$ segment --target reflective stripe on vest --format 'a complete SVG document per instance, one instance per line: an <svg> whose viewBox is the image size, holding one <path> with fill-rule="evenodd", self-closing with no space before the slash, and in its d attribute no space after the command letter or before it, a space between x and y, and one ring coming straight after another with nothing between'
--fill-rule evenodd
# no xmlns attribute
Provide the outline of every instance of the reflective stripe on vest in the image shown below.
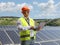
<svg viewBox="0 0 60 45"><path fill-rule="evenodd" d="M19 31L20 37L20 39L21 41L30 40L31 36L30 38L30 30L25 30L20 32ZM28 26L28 24L24 18L23 17L19 19L21 22L22 26ZM30 18L30 22L29 20L30 26L35 26L34 20ZM36 34L36 31L33 32ZM35 36L34 37L35 39Z"/></svg>

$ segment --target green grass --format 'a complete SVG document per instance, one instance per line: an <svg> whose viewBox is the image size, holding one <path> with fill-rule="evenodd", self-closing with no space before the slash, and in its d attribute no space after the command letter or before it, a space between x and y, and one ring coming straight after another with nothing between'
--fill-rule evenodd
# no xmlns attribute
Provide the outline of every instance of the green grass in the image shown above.
<svg viewBox="0 0 60 45"><path fill-rule="evenodd" d="M16 25L16 23L18 19L19 18L14 18L10 17L12 18L0 18L0 25ZM50 26L60 26L60 19L55 19L57 20L53 20L53 21L48 23L47 25ZM35 19L36 23L36 25L39 25L39 23L45 21L46 22L50 20L47 19Z"/></svg>
<svg viewBox="0 0 60 45"><path fill-rule="evenodd" d="M19 18L0 18L0 25L16 25L16 23L18 19Z"/></svg>

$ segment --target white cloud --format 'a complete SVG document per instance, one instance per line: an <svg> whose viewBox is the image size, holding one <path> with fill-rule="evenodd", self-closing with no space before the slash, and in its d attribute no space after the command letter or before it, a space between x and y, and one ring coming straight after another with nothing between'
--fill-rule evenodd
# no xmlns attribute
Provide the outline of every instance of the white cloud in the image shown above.
<svg viewBox="0 0 60 45"><path fill-rule="evenodd" d="M31 4L23 3L20 5L20 9L24 6L28 6L30 9L31 11L33 8L33 6Z"/></svg>
<svg viewBox="0 0 60 45"><path fill-rule="evenodd" d="M37 18L39 17L39 18L58 18L60 13L57 13L60 12L60 9L59 8L60 8L60 2L58 2L57 4L54 4L55 3L54 0L49 0L48 2L45 3L38 3L37 1L35 5L37 5L41 9L40 11L42 11L42 13L37 16L35 16ZM34 3L33 4L34 4ZM59 11L58 11L59 10Z"/></svg>
<svg viewBox="0 0 60 45"><path fill-rule="evenodd" d="M17 4L13 2L6 2L8 3L1 2L0 5L0 12L7 11L11 11L12 12L20 10L22 6L23 7L25 5L27 5L32 11L33 7L33 6L29 4L25 3L19 4Z"/></svg>
<svg viewBox="0 0 60 45"><path fill-rule="evenodd" d="M46 3L42 3L34 2L32 3L36 5L43 11L48 11L46 12L53 10L51 11L55 10L55 8L54 1L52 0L50 0Z"/></svg>
<svg viewBox="0 0 60 45"><path fill-rule="evenodd" d="M34 5L37 5L39 3L37 2L33 2Z"/></svg>
<svg viewBox="0 0 60 45"><path fill-rule="evenodd" d="M55 5L56 9L60 9L60 2Z"/></svg>
<svg viewBox="0 0 60 45"><path fill-rule="evenodd" d="M55 9L54 1L52 0L50 0L46 3L41 3L37 5L43 10L43 11L48 12L56 10Z"/></svg>

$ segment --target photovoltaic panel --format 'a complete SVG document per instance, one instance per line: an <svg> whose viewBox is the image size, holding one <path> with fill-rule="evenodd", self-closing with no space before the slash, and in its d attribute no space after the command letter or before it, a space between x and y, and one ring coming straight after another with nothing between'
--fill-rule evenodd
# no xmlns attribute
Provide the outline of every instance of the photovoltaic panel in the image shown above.
<svg viewBox="0 0 60 45"><path fill-rule="evenodd" d="M50 27L50 26L46 26L46 27L44 27L42 30L37 32L36 36L35 45L60 45L60 27ZM14 42L14 44L20 44L20 39L19 39L20 37L19 37L19 32L16 26L11 26L11 25L10 26L0 26L0 40L3 44L11 44L11 43ZM8 33L9 37L7 36ZM11 42L12 39L12 42ZM11 37L9 38L9 37ZM11 38L11 40L10 39ZM6 31L6 32L5 31Z"/></svg>
<svg viewBox="0 0 60 45"><path fill-rule="evenodd" d="M4 45L4 43L7 44L9 43L10 45L12 43L8 37L5 33L4 31L0 31L0 40Z"/></svg>
<svg viewBox="0 0 60 45"><path fill-rule="evenodd" d="M59 45L60 45L60 40L55 42L59 43Z"/></svg>
<svg viewBox="0 0 60 45"><path fill-rule="evenodd" d="M58 45L54 42L44 42L46 43L41 43L41 45Z"/></svg>
<svg viewBox="0 0 60 45"><path fill-rule="evenodd" d="M14 42L14 43L19 44L20 42L20 40L17 34L12 30L13 31L6 31L11 38Z"/></svg>

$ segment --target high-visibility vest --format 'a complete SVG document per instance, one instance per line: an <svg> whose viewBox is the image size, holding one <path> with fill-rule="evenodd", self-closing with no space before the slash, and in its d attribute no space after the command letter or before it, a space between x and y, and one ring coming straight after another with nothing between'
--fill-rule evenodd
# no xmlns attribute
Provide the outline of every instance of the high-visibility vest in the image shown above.
<svg viewBox="0 0 60 45"><path fill-rule="evenodd" d="M31 39L30 34L30 30L24 30L19 32L20 36L20 40L23 41L30 40ZM28 26L28 24L24 18L22 17L23 18L19 18L20 22L21 22L22 26ZM35 26L35 24L34 20L30 18L29 21L30 19L29 24L30 22L30 26ZM36 36L36 31L34 31L34 40Z"/></svg>

